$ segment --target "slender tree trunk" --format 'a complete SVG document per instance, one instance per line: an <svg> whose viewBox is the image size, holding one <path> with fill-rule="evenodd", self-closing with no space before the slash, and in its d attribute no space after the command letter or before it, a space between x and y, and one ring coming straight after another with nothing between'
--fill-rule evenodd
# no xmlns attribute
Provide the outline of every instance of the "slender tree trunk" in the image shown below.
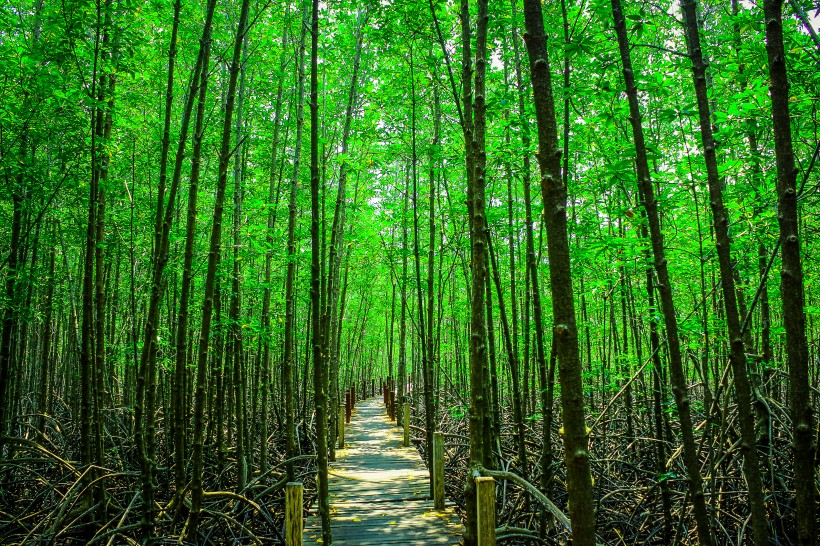
<svg viewBox="0 0 820 546"><path fill-rule="evenodd" d="M357 100L357 88L360 64L364 25L366 25L368 14L366 10L358 14L357 33L350 87L349 87L342 135L341 150L342 161L340 166L339 179L332 223L326 286L324 306L322 318L322 339L324 343L323 353L326 357L330 375L330 398L332 402L339 398L338 386L339 360L334 350L334 333L341 327L338 319L339 279L342 258L344 254L344 236L346 218L347 186L347 176L348 168L346 156L349 150L349 142L354 110ZM331 460L335 460L335 450L336 426L331 426L329 431L330 439L329 444ZM335 425L337 416L335 412L329 412L330 425Z"/></svg>
<svg viewBox="0 0 820 546"><path fill-rule="evenodd" d="M707 94L707 73L701 45L696 0L683 0L681 4L688 50L692 63L695 91L699 114L701 138L706 166L710 201L713 217L720 276L730 347L730 362L733 370L742 441L740 448L743 458L743 473L747 482L755 545L768 545L768 525L764 502L763 486L760 474L752 407L751 387L747 372L745 350L737 299L731 254L731 240L729 234L729 217L723 202L723 194L717 165L716 144L712 131L710 107Z"/></svg>
<svg viewBox="0 0 820 546"><path fill-rule="evenodd" d="M474 473L479 466L489 466L490 457L489 416L487 394L488 375L485 315L485 286L487 275L487 237L485 207L485 176L486 162L485 139L486 120L485 113L485 81L487 46L488 0L479 0L476 26L475 67L473 71L471 59L471 32L468 0L461 0L463 117L462 126L465 140L467 177L467 198L470 230L471 256L470 262L472 281L470 301L471 312L469 352L470 416L470 449L466 488L467 518L464 539L466 546L474 546L477 541L477 507L475 495ZM470 84L474 72L475 80L474 89Z"/></svg>
<svg viewBox="0 0 820 546"><path fill-rule="evenodd" d="M244 338L241 324L242 288L241 237L243 185L242 152L244 148L243 141L243 111L246 85L245 78L244 62L240 62L240 70L236 101L236 109L233 180L232 255L231 294L229 316L230 325L229 332L232 348L234 400L236 427L237 492L243 491L249 474L249 461L251 453L247 448L248 437L246 412L247 374L245 369ZM241 58L246 58L247 32L243 37Z"/></svg>
<svg viewBox="0 0 820 546"><path fill-rule="evenodd" d="M203 56L202 63L205 69L201 70L198 85L198 99L194 132L190 179L186 218L186 229L181 290L178 313L175 364L175 373L172 398L177 402L173 405L175 430L173 435L175 456L175 501L179 507L182 503L182 496L186 482L185 461L187 417L185 390L185 382L189 340L188 333L190 297L192 290L192 279L193 255L196 231L198 191L201 166L202 143L204 136L204 129L208 80L208 69L210 62L210 34L204 35L202 40Z"/></svg>
<svg viewBox="0 0 820 546"><path fill-rule="evenodd" d="M332 544L332 536L328 498L328 383L326 362L322 352L324 345L321 324L321 311L320 236L319 226L320 218L319 126L318 79L319 1L312 0L311 33L310 115L311 123L310 143L311 153L311 231L311 336L314 386L314 403L316 414L316 439L318 478L318 505L322 523L322 536L324 544Z"/></svg>
<svg viewBox="0 0 820 546"><path fill-rule="evenodd" d="M664 542L672 541L672 531L671 502L667 471L668 473L663 417L664 417L662 405L664 397L662 383L663 364L660 353L661 346L657 320L655 319L656 309L654 274L651 267L646 268L646 282L648 301L648 312L650 331L650 348L653 367L652 371L653 383L653 424L655 436L655 450L657 473L664 479L660 479L660 491L664 516ZM648 263L652 257L647 257Z"/></svg>
<svg viewBox="0 0 820 546"><path fill-rule="evenodd" d="M398 390L399 400L403 402L406 401L406 389L408 384L407 371L407 297L408 239L407 216L409 205L409 199L410 193L405 187L403 203L401 228L402 232L402 266L400 284L401 307L400 314L399 339L398 372ZM392 370L388 373L392 375Z"/></svg>
<svg viewBox="0 0 820 546"><path fill-rule="evenodd" d="M157 334L159 328L160 306L165 285L164 270L167 263L170 231L184 156L185 147L196 87L203 64L203 49L201 45L184 106L173 173L166 207L165 194L166 190L168 155L170 143L170 122L173 91L173 70L175 62L180 5L177 1L174 10L174 21L169 49L169 71L166 92L165 116L160 165L160 173L154 231L152 272L148 310L144 325L143 346L140 358L134 413L136 443L141 465L143 512L143 534L148 543L153 542L154 522L154 498L156 486L154 479L156 464L154 460L155 432L155 417ZM211 0L208 5L202 38L209 34L215 2Z"/></svg>
<svg viewBox="0 0 820 546"><path fill-rule="evenodd" d="M411 169L413 229L413 252L417 292L417 300L416 309L418 317L419 347L421 355L421 366L424 394L426 450L428 468L432 468L432 454L433 434L435 430L435 418L433 404L432 377L428 328L425 317L425 301L423 297L420 258L421 253L420 240L417 153L417 133L415 75L415 67L413 61L412 45L409 56L410 64L411 114ZM428 304L431 297L429 279L433 265L430 255L433 251L432 245L428 252ZM433 484L431 480L430 485L432 495ZM430 213L432 222L433 209Z"/></svg>
<svg viewBox="0 0 820 546"><path fill-rule="evenodd" d="M799 222L796 181L797 171L792 143L789 104L789 86L783 37L782 0L764 0L763 4L766 30L766 47L768 59L777 175L778 211L777 217L780 230L781 256L781 296L783 304L783 319L786 332L786 351L789 370L790 406L793 429L793 458L798 542L799 546L813 546L817 541L817 514L814 460L815 456L814 419L810 387L809 361L806 331L804 282L799 233Z"/></svg>
<svg viewBox="0 0 820 546"><path fill-rule="evenodd" d="M488 457L495 463L495 450L498 445L499 437L500 412L498 404L498 389L497 358L495 335L495 322L493 313L492 284L488 278L485 282L486 306L486 317L487 339L488 361L489 365L485 377L489 377L489 381L485 381L486 399L490 406L487 411L489 423L488 448L489 453ZM492 234L487 226L488 266L488 276L493 262Z"/></svg>
<svg viewBox="0 0 820 546"><path fill-rule="evenodd" d="M541 189L543 201L553 305L555 346L558 360L564 427L565 462L567 467L567 487L573 534L573 545L582 546L595 544L595 519L588 447L589 431L584 420L584 401L571 275L571 268L567 232L567 191L561 175L561 153L558 147L557 129L541 7L537 0L524 0L524 11L526 30L525 38L529 56L538 131L539 151L537 157L541 172Z"/></svg>
<svg viewBox="0 0 820 546"><path fill-rule="evenodd" d="M248 27L249 0L243 0L238 25L229 72L228 90L225 105L225 114L222 129L216 190L202 310L202 319L197 361L197 374L194 417L194 437L192 449L192 458L191 509L183 535L184 539L193 542L198 542L197 538L203 498L203 454L204 430L205 376L211 335L211 325L216 279L216 266L221 252L222 222L228 168L231 152L231 139L233 114L244 40ZM210 44L210 25L206 24L207 31L203 35L203 44ZM215 0L210 0L207 8L210 14Z"/></svg>
<svg viewBox="0 0 820 546"><path fill-rule="evenodd" d="M699 540L704 545L712 544L709 522L693 429L687 380L684 373L677 322L660 224L659 216L649 169L638 97L623 12L619 0L612 0L613 13L630 109L630 118L635 148L639 190L648 221L655 268L658 276L658 284L668 343L673 390L677 406L683 439L684 458L688 474L690 494L693 505Z"/></svg>
<svg viewBox="0 0 820 546"><path fill-rule="evenodd" d="M437 399L434 380L434 371L437 359L434 344L434 309L435 237L436 232L435 215L435 197L437 192L436 175L437 162L435 157L440 143L440 131L441 111L438 87L433 88L433 137L431 149L429 184L429 218L427 264L427 318L426 323L427 329L426 352L425 389L426 425L428 446L432 446L432 434L435 430L435 425L437 418ZM428 468L432 470L432 448L429 447Z"/></svg>
<svg viewBox="0 0 820 546"><path fill-rule="evenodd" d="M508 224L507 229L510 276L510 308L512 332L508 344L508 362L510 370L511 393L514 423L516 428L518 461L522 475L527 475L527 461L520 378L518 297L516 271L516 234L514 217L513 176L511 163L508 159L505 163L505 171L507 178L507 215ZM512 18L510 30L510 38L513 43L514 55L513 61L515 66L517 84L520 77L520 56L515 32L517 15L516 3L511 1L512 13ZM525 163L523 176L529 177L529 154L523 154ZM508 128L505 132L505 144L511 145L510 132ZM519 108L523 100L523 92L518 92ZM507 67L505 63L505 82L508 81ZM503 301L502 294L498 293L499 301ZM497 291L500 291L500 284L496 283ZM506 38L504 42L506 48L507 42ZM496 265L493 270L498 270Z"/></svg>
<svg viewBox="0 0 820 546"><path fill-rule="evenodd" d="M37 428L38 437L43 438L45 429L45 418L48 414L48 410L50 403L52 375L50 373L50 363L52 359L53 324L53 304L54 288L56 283L55 278L56 242L52 247L49 259L49 269L44 307L45 307L43 323L43 339L41 353L41 363L39 384Z"/></svg>
<svg viewBox="0 0 820 546"><path fill-rule="evenodd" d="M18 277L18 258L21 238L22 224L22 213L24 197L24 176L22 172L17 178L16 185L12 194L13 207L11 233L11 246L7 262L8 269L6 273L5 286L6 303L3 315L3 325L0 352L0 437L5 436L9 429L8 424L11 420L13 414L9 410L13 407L9 396L13 382L10 371L14 368L13 332L16 326L17 318L15 310L16 294L16 285ZM0 456L2 456L3 443L0 439Z"/></svg>
<svg viewBox="0 0 820 546"><path fill-rule="evenodd" d="M94 462L101 467L105 466L103 443L104 433L104 424L102 418L102 410L104 402L106 365L105 310L106 301L105 294L105 226L106 194L110 157L108 152L113 120L115 81L115 54L110 50L116 47L111 45L111 4L110 0L105 5L105 17L106 33L103 40L105 59L111 65L105 68L106 72L100 79L99 100L106 103L105 112L98 112L99 137L101 136L97 186L97 210L95 218L94 283L94 361L94 409L93 413L94 431ZM102 503L105 496L105 482L101 477L94 486L95 501Z"/></svg>
<svg viewBox="0 0 820 546"><path fill-rule="evenodd" d="M292 402L293 390L293 376L295 369L295 305L296 245L295 232L298 210L297 202L304 116L305 48L306 31L304 27L299 42L297 69L296 124L296 133L294 145L293 166L289 195L289 208L287 242L288 265L287 269L285 301L286 305L285 322L285 333L282 377L285 389L287 450L286 455L289 460L295 455L295 434ZM294 480L293 464L289 463L287 469L289 480ZM302 19L306 19L306 11Z"/></svg>

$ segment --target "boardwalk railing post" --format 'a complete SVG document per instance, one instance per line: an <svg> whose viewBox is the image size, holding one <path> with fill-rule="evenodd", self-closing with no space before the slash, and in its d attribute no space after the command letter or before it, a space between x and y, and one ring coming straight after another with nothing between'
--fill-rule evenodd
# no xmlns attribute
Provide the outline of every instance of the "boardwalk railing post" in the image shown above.
<svg viewBox="0 0 820 546"><path fill-rule="evenodd" d="M444 510L445 506L444 497L445 499L444 480L444 441L442 432L435 432L433 440L433 471L432 475L433 487L434 509L439 510Z"/></svg>
<svg viewBox="0 0 820 546"><path fill-rule="evenodd" d="M403 404L403 421L404 429L403 446L407 448L410 444L410 405L408 401Z"/></svg>
<svg viewBox="0 0 820 546"><path fill-rule="evenodd" d="M296 482L290 482L286 484L286 518L285 541L286 546L302 546L303 542L303 484Z"/></svg>
<svg viewBox="0 0 820 546"><path fill-rule="evenodd" d="M475 477L477 501L478 546L495 546L496 542L495 529L496 531L496 510L495 487L494 479L491 477Z"/></svg>
<svg viewBox="0 0 820 546"><path fill-rule="evenodd" d="M345 417L346 409L344 405L340 405L339 407L338 428L339 448L343 449L345 445L344 437L345 427Z"/></svg>
<svg viewBox="0 0 820 546"><path fill-rule="evenodd" d="M395 397L395 391L391 390L389 394L389 417L391 421L395 421L395 412L396 408Z"/></svg>

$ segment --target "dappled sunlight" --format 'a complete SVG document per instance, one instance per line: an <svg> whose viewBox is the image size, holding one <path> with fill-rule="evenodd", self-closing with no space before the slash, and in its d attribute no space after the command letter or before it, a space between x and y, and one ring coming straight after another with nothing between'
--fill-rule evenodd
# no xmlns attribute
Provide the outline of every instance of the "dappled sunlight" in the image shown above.
<svg viewBox="0 0 820 546"><path fill-rule="evenodd" d="M337 460L329 466L330 507L334 544L459 544L462 529L459 517L450 509L439 512L433 510L429 487L429 473L415 447L402 447L402 430L387 418L381 398L372 398L361 403L354 412L345 434L346 447L337 451ZM320 543L321 525L319 517L313 514L308 520L305 530L306 544Z"/></svg>

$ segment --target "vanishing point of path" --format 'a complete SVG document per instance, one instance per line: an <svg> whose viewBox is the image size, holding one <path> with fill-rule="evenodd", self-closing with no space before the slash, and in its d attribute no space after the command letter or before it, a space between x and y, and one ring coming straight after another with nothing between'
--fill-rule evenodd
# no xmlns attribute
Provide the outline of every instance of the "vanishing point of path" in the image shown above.
<svg viewBox="0 0 820 546"><path fill-rule="evenodd" d="M402 447L402 431L388 420L381 398L376 397L358 403L349 424L345 428L345 448L336 450L337 460L329 466L329 487L333 545L386 545L390 544L417 545L437 544L456 545L460 543L462 528L459 518L451 508L441 512L435 511L429 492L429 473L415 447ZM304 545L321 544L321 522L315 507L305 523Z"/></svg>

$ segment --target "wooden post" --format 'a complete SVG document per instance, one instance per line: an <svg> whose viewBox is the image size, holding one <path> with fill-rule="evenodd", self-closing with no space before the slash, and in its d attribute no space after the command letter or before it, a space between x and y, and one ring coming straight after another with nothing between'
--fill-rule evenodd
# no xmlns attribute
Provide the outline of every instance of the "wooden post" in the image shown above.
<svg viewBox="0 0 820 546"><path fill-rule="evenodd" d="M303 542L303 484L295 482L290 482L286 484L286 515L285 542L286 546L302 546Z"/></svg>
<svg viewBox="0 0 820 546"><path fill-rule="evenodd" d="M391 421L395 421L395 411L396 407L395 400L395 392L391 390L389 394L389 417Z"/></svg>
<svg viewBox="0 0 820 546"><path fill-rule="evenodd" d="M388 388L386 383L383 383L382 387L384 402L384 404L387 408L388 404Z"/></svg>
<svg viewBox="0 0 820 546"><path fill-rule="evenodd" d="M338 428L339 448L343 449L345 445L344 439L345 425L345 418L346 410L345 406L341 405L339 407Z"/></svg>
<svg viewBox="0 0 820 546"><path fill-rule="evenodd" d="M444 438L442 432L435 432L433 440L433 471L432 475L434 504L434 509L439 510L444 510L445 506L444 474Z"/></svg>
<svg viewBox="0 0 820 546"><path fill-rule="evenodd" d="M351 414L352 414L351 407L351 399L349 391L345 393L345 417L346 423L350 424Z"/></svg>
<svg viewBox="0 0 820 546"><path fill-rule="evenodd" d="M496 509L495 486L493 477L475 477L477 501L478 546L495 546L496 542L495 530L496 528Z"/></svg>
<svg viewBox="0 0 820 546"><path fill-rule="evenodd" d="M410 444L410 405L407 401L403 405L403 421L404 429L403 446L407 448Z"/></svg>

